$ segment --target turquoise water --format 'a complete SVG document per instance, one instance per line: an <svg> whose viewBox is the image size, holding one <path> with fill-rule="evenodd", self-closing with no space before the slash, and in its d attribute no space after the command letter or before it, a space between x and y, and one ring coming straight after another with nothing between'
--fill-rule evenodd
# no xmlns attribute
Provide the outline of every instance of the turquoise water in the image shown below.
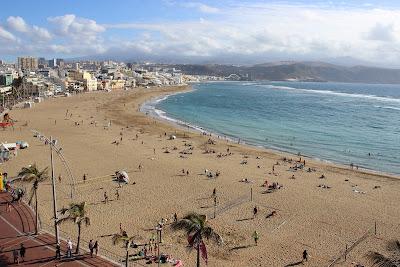
<svg viewBox="0 0 400 267"><path fill-rule="evenodd" d="M400 85L378 85L331 83L271 82L215 82L194 84L194 91L182 94L173 95L154 104L158 114L201 127L209 131L230 137L239 138L247 143L294 153L299 153L324 160L346 164L353 163L365 168L392 173L400 174Z"/></svg>

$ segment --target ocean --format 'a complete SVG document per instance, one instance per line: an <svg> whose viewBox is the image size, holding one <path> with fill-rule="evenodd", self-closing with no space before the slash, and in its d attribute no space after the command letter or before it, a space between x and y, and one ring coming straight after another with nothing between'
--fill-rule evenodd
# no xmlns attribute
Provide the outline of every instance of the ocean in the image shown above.
<svg viewBox="0 0 400 267"><path fill-rule="evenodd" d="M185 124L234 139L240 139L249 144L307 156L322 160L348 165L352 163L363 168L400 175L400 85L390 85L302 82L266 82L212 82L193 84L193 91L169 96L146 104L146 109L154 114L173 121Z"/></svg>

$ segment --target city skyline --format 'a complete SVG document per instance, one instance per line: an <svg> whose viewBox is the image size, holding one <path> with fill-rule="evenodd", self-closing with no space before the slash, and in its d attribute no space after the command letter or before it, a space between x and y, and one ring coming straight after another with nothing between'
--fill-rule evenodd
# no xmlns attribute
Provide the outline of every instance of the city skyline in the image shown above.
<svg viewBox="0 0 400 267"><path fill-rule="evenodd" d="M199 2L177 1L149 1L145 3L138 1L116 1L111 5L101 1L59 1L55 3L51 1L41 1L41 5L22 0L14 2L0 12L0 59L15 62L18 56L30 56L52 58L82 58L128 60L147 60L182 63L222 63L251 64L282 60L340 60L336 63L362 63L381 66L399 67L400 55L398 48L400 40L400 5L394 1L350 1L346 3L335 1L318 2L312 1L275 1L271 2L253 1L203 1Z"/></svg>

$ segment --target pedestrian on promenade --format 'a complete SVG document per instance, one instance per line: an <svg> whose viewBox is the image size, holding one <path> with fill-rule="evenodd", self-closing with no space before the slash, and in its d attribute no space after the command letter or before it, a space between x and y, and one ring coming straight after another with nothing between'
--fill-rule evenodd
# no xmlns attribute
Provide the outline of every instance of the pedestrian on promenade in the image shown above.
<svg viewBox="0 0 400 267"><path fill-rule="evenodd" d="M71 240L69 239L68 238L67 245L67 257L70 258L72 257L72 247L73 245Z"/></svg>
<svg viewBox="0 0 400 267"><path fill-rule="evenodd" d="M26 248L25 248L23 243L21 243L20 250L20 256L23 262L24 262L25 252L26 254Z"/></svg>
<svg viewBox="0 0 400 267"><path fill-rule="evenodd" d="M57 243L56 248L56 259L61 259L61 248L59 243Z"/></svg>
<svg viewBox="0 0 400 267"><path fill-rule="evenodd" d="M14 265L16 262L19 266L19 254L18 249L15 248L13 251L13 259Z"/></svg>
<svg viewBox="0 0 400 267"><path fill-rule="evenodd" d="M95 252L96 257L98 254L98 250L99 244L98 246L98 241L96 240L94 244L93 248Z"/></svg>
<svg viewBox="0 0 400 267"><path fill-rule="evenodd" d="M94 245L93 240L90 240L88 245L90 252L90 256L93 257L93 255Z"/></svg>
<svg viewBox="0 0 400 267"><path fill-rule="evenodd" d="M11 212L11 205L10 201L7 201L6 206L6 211L7 213Z"/></svg>

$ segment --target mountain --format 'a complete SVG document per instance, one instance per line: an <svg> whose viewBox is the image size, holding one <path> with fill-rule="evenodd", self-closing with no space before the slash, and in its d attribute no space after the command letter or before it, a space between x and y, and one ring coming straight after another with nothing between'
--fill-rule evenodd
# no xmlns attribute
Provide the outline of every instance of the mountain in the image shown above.
<svg viewBox="0 0 400 267"><path fill-rule="evenodd" d="M244 80L275 80L273 81L286 80L315 81L327 81L353 83L375 83L400 84L400 69L391 69L363 66L352 66L352 67L336 65L323 62L306 62L283 61L281 62L276 62L260 64L249 66L223 65L213 64L204 65L194 64L168 64L169 67L174 67L181 70L185 74L203 75L229 76L231 74L237 74Z"/></svg>

